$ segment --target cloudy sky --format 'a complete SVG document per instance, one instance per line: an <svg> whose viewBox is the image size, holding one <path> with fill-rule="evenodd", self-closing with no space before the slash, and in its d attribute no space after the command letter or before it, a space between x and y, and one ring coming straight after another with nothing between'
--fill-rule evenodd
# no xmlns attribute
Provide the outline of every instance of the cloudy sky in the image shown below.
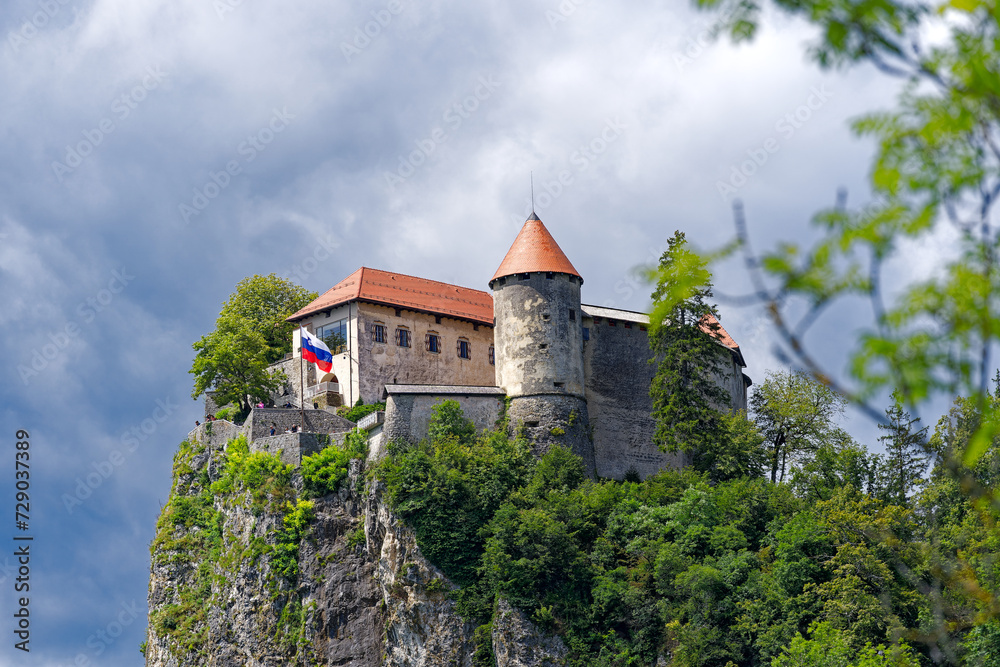
<svg viewBox="0 0 1000 667"><path fill-rule="evenodd" d="M203 411L191 398L191 342L210 330L222 303L243 276L276 272L320 293L362 264L483 289L530 211L529 174L534 173L535 209L585 278L584 302L642 310L650 288L635 279L634 268L654 261L676 228L705 248L732 238L731 198L742 198L758 246L809 237L808 218L846 186L853 202L864 202L871 144L851 137L847 119L892 103L892 85L868 69L823 74L803 56L810 29L780 17L769 17L756 43L739 47L707 40L711 20L683 2L416 2L412 0L266 3L255 0L10 0L0 5L0 285L3 530L0 569L3 665L140 664L151 539L158 510L169 494L171 454ZM27 429L31 444L31 655L12 649L15 430ZM777 367L766 322L758 311L722 304L723 324L742 346L754 379ZM832 370L842 370L851 328L863 324L863 312L833 312L811 341ZM720 292L745 292L746 274L736 265L720 268L715 281ZM872 446L873 427L851 422L852 433ZM80 503L78 485L97 473L101 480ZM933 248L913 248L933 259Z"/></svg>

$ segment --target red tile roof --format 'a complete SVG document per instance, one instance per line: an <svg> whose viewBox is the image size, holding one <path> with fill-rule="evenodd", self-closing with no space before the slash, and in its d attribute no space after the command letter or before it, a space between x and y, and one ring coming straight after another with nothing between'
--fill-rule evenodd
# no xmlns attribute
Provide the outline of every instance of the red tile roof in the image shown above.
<svg viewBox="0 0 1000 667"><path fill-rule="evenodd" d="M726 330L722 326L715 317L710 314L703 318L702 330L712 335L721 343L735 352L739 357L741 365L745 367L746 365L739 346ZM710 326L712 322L718 328L713 332Z"/></svg>
<svg viewBox="0 0 1000 667"><path fill-rule="evenodd" d="M522 273L537 272L554 272L570 274L582 278L537 215L532 213L520 231L490 282L491 283L498 278Z"/></svg>
<svg viewBox="0 0 1000 667"><path fill-rule="evenodd" d="M327 310L352 301L363 301L393 307L403 308L486 324L493 326L493 301L490 293L422 278L362 267L287 319L291 321L297 321L320 311Z"/></svg>

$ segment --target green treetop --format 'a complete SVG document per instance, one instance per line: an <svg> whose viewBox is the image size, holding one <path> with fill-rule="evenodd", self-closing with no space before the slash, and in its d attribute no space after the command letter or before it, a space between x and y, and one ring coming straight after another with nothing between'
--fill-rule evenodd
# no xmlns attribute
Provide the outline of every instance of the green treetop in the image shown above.
<svg viewBox="0 0 1000 667"><path fill-rule="evenodd" d="M192 396L196 398L207 391L215 390L218 404L236 403L244 413L249 411L254 402L267 400L270 394L281 386L285 380L284 374L270 372L267 367L291 350L291 335L294 325L284 322L286 318L316 298L316 294L272 274L245 278L225 303L216 322L216 328L193 344L196 354L190 373L196 376Z"/></svg>

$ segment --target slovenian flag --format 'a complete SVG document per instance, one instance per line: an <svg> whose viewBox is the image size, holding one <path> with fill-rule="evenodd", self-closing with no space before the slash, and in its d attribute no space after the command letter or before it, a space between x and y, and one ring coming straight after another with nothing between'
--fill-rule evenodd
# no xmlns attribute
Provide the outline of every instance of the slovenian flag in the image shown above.
<svg viewBox="0 0 1000 667"><path fill-rule="evenodd" d="M311 363L315 363L323 372L330 372L332 368L332 354L326 344L318 338L300 327L301 352L303 359Z"/></svg>

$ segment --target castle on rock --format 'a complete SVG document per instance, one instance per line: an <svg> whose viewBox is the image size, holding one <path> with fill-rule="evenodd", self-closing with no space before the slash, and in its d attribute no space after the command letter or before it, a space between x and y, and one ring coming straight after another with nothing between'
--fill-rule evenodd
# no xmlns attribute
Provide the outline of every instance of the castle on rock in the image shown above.
<svg viewBox="0 0 1000 667"><path fill-rule="evenodd" d="M661 452L651 441L655 429L649 387L655 371L647 339L648 314L583 304L581 298L583 278L536 214L530 215L489 283L490 292L362 267L288 318L321 338L337 341L331 372L317 378L310 364L304 401L320 408L364 402L387 402L384 423L371 432L374 445L394 439L417 440L426 435L432 406L444 399L456 400L479 429L493 427L505 407L511 424L525 430L538 452L557 442L581 455L591 474L620 479L631 471L643 478L662 469L683 465L682 455ZM750 379L742 372L746 365L737 343L721 328L718 343L728 349L730 362L715 380L729 391L732 410L745 410ZM282 363L296 400L299 386L298 333L296 329L293 358Z"/></svg>

